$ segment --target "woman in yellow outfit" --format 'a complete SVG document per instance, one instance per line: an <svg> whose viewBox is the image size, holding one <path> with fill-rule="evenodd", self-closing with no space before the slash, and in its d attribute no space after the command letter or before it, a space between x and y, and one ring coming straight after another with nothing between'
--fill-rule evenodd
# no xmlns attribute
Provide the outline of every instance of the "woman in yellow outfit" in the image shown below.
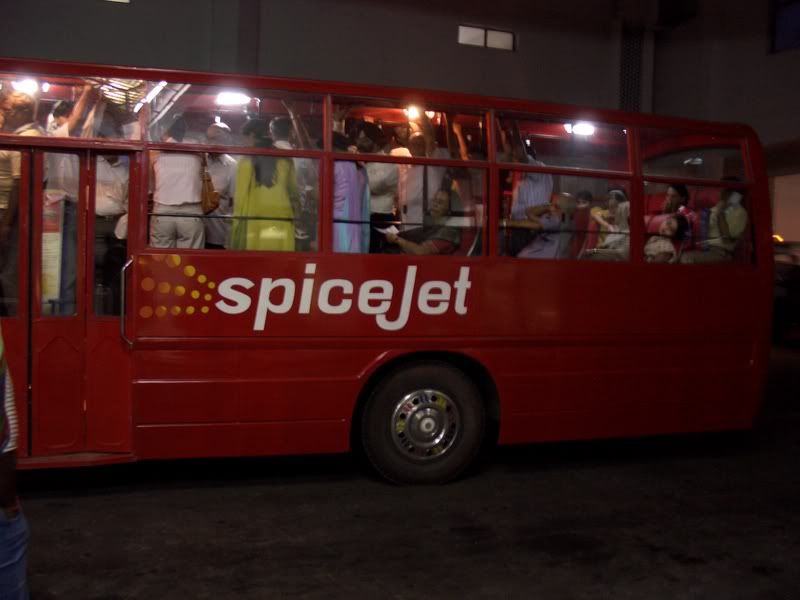
<svg viewBox="0 0 800 600"><path fill-rule="evenodd" d="M271 251L295 251L294 217L300 196L292 160L268 156L251 156L241 160L237 169L233 208L233 218L231 245L232 249ZM271 140L265 139L258 142L258 147L273 148Z"/></svg>

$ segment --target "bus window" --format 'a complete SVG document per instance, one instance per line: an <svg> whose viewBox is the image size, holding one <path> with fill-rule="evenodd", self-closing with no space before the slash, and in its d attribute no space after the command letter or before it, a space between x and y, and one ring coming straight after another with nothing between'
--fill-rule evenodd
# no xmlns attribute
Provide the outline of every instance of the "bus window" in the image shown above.
<svg viewBox="0 0 800 600"><path fill-rule="evenodd" d="M752 263L752 245L751 226L746 190L739 186L719 187L685 185L677 182L670 184L646 182L644 199L645 205L645 228L646 240L644 251L646 261L652 263L681 263L686 264L709 263Z"/></svg>
<svg viewBox="0 0 800 600"><path fill-rule="evenodd" d="M501 198L500 233L500 254L522 258L569 260L579 259L590 260L623 261L629 260L629 217L630 211L629 184L625 181L552 174L540 172L500 171Z"/></svg>
<svg viewBox="0 0 800 600"><path fill-rule="evenodd" d="M484 201L484 170L478 169L383 162L336 161L334 166L333 227L334 252L408 254L432 254L479 255Z"/></svg>
<svg viewBox="0 0 800 600"><path fill-rule="evenodd" d="M47 176L46 186L43 192L44 196L40 204L42 224L41 239L41 311L43 315L54 316L73 316L77 309L76 281L79 256L78 247L79 158L75 154L56 152L47 152L44 157Z"/></svg>
<svg viewBox="0 0 800 600"><path fill-rule="evenodd" d="M742 181L745 177L739 138L694 133L671 129L667 130L661 129L645 128L640 131L640 143L644 175L686 178L721 180L728 177L734 177Z"/></svg>
<svg viewBox="0 0 800 600"><path fill-rule="evenodd" d="M140 140L138 120L135 110L138 102L142 101L146 93L146 83L142 80L87 76L79 78L66 77L28 76L17 74L0 74L3 89L11 89L27 94L36 100L37 106L34 121L50 135L57 137L107 138Z"/></svg>
<svg viewBox="0 0 800 600"><path fill-rule="evenodd" d="M155 248L179 248L269 251L312 251L317 249L317 217L319 190L319 161L315 159L254 154L235 157L227 154L174 152L151 152L151 175L152 207L150 212L149 245ZM201 172L204 163L219 196L219 206L207 214L203 213L201 202ZM274 149L269 140L260 140L259 148Z"/></svg>
<svg viewBox="0 0 800 600"><path fill-rule="evenodd" d="M128 157L124 155L109 154L97 156L95 164L94 247L94 311L97 316L117 316L120 312L121 300L120 277L127 255L127 222L129 171Z"/></svg>
<svg viewBox="0 0 800 600"><path fill-rule="evenodd" d="M497 162L530 164L541 166L577 167L590 169L628 172L627 131L622 126L603 124L579 120L566 120L536 115L509 115L499 114L497 121Z"/></svg>
<svg viewBox="0 0 800 600"><path fill-rule="evenodd" d="M270 137L278 149L316 149L322 130L322 102L320 97L281 91L250 90L240 87L208 86L160 81L148 83L147 109L149 140L182 143L212 143L207 137L208 127L216 123L221 124L232 133L226 145L237 146L254 146L258 138ZM177 119L183 122L179 131L172 128Z"/></svg>
<svg viewBox="0 0 800 600"><path fill-rule="evenodd" d="M334 100L332 131L346 136L351 150L361 153L371 153L460 160L486 160L483 113L470 113L417 103L400 104L392 102L381 103L373 99L362 100L346 98Z"/></svg>

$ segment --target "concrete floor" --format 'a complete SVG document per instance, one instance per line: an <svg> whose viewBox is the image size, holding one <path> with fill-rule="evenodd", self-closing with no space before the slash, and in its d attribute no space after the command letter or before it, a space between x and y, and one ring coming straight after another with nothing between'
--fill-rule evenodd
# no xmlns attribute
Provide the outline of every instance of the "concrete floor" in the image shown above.
<svg viewBox="0 0 800 600"><path fill-rule="evenodd" d="M398 488L367 477L351 457L246 459L139 464L109 468L22 474L22 497L31 526L30 579L33 599L214 598L425 598L658 599L795 599L800 597L800 421L800 351L775 350L765 421L754 434L683 436L646 440L562 444L499 449L480 473L444 487Z"/></svg>

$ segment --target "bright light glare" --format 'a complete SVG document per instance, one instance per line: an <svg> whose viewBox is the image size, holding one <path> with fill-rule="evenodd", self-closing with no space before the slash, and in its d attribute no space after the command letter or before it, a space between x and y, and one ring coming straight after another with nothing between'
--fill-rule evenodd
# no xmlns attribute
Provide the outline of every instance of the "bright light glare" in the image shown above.
<svg viewBox="0 0 800 600"><path fill-rule="evenodd" d="M46 93L48 92L50 88L50 84L48 82L44 82L41 87L42 91Z"/></svg>
<svg viewBox="0 0 800 600"><path fill-rule="evenodd" d="M564 128L567 133L583 136L589 136L593 135L595 131L595 127L591 124L586 122L579 122L575 124L568 123L564 124Z"/></svg>
<svg viewBox="0 0 800 600"><path fill-rule="evenodd" d="M217 123L221 123L221 117L218 115L216 115L214 119L214 122Z"/></svg>
<svg viewBox="0 0 800 600"><path fill-rule="evenodd" d="M433 111L425 111L426 116L430 119L433 119L436 113Z"/></svg>
<svg viewBox="0 0 800 600"><path fill-rule="evenodd" d="M781 235L777 234L773 234L773 236L772 236L774 241L779 243L783 243L786 241L785 240Z"/></svg>
<svg viewBox="0 0 800 600"><path fill-rule="evenodd" d="M216 104L220 106L241 106L249 104L251 99L246 93L225 91L218 93L216 100Z"/></svg>
<svg viewBox="0 0 800 600"><path fill-rule="evenodd" d="M22 92L32 97L38 90L38 85L36 81L32 79L26 79L19 81L13 81L12 84L13 89L17 91Z"/></svg>
<svg viewBox="0 0 800 600"><path fill-rule="evenodd" d="M404 111L408 119L412 120L416 120L420 118L421 114L420 110L417 106L411 105L406 109Z"/></svg>

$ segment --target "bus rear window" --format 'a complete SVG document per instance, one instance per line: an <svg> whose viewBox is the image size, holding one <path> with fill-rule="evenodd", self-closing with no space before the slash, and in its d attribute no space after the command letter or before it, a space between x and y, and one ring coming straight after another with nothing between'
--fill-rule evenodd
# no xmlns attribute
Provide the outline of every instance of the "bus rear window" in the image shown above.
<svg viewBox="0 0 800 600"><path fill-rule="evenodd" d="M627 132L622 126L602 124L578 119L567 120L537 115L499 115L497 124L497 162L512 163L534 163L546 166L568 167L612 171L628 171Z"/></svg>
<svg viewBox="0 0 800 600"><path fill-rule="evenodd" d="M733 177L739 180L745 179L741 150L741 141L737 138L660 129L642 129L640 136L641 155L643 162L643 174L650 176L681 177L689 178L721 180Z"/></svg>

